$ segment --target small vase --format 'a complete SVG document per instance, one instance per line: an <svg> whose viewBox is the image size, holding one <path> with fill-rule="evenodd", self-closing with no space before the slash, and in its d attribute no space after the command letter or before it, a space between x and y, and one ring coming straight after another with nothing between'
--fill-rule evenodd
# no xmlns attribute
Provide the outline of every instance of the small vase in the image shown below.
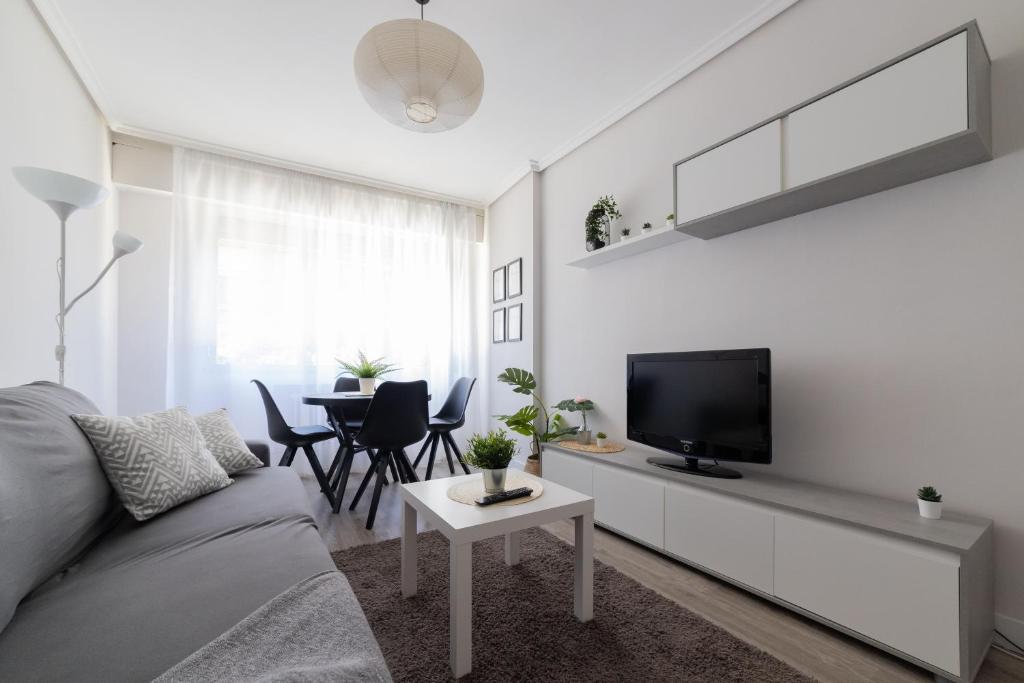
<svg viewBox="0 0 1024 683"><path fill-rule="evenodd" d="M630 235L621 235L620 237L620 241L627 241L630 237Z"/></svg>
<svg viewBox="0 0 1024 683"><path fill-rule="evenodd" d="M597 438L596 439L596 444L598 448L606 448L608 439L599 437Z"/></svg>
<svg viewBox="0 0 1024 683"><path fill-rule="evenodd" d="M675 225L674 224L674 219L670 220L666 218L665 228L668 229L674 229Z"/></svg>
<svg viewBox="0 0 1024 683"><path fill-rule="evenodd" d="M641 234L644 235L650 234L653 230L653 228L642 228L641 230Z"/></svg>
<svg viewBox="0 0 1024 683"><path fill-rule="evenodd" d="M359 378L359 390L361 395L372 395L374 392L376 380L375 378Z"/></svg>
<svg viewBox="0 0 1024 683"><path fill-rule="evenodd" d="M580 430L575 434L575 439L579 444L586 445L590 444L591 438L591 432L588 430Z"/></svg>
<svg viewBox="0 0 1024 683"><path fill-rule="evenodd" d="M918 501L919 513L921 517L928 519L940 519L942 511L942 501L927 501L919 498Z"/></svg>
<svg viewBox="0 0 1024 683"><path fill-rule="evenodd" d="M483 479L485 492L488 494L499 493L505 490L505 485L507 472L507 468L499 469L483 469L481 472Z"/></svg>

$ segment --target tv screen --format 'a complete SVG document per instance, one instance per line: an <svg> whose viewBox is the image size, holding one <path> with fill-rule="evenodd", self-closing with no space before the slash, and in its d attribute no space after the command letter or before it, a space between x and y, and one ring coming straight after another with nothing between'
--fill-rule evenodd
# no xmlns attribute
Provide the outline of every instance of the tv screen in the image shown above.
<svg viewBox="0 0 1024 683"><path fill-rule="evenodd" d="M768 348L739 350L644 354L632 354L627 357L627 434L629 439L689 458L760 463L771 463L770 369Z"/></svg>

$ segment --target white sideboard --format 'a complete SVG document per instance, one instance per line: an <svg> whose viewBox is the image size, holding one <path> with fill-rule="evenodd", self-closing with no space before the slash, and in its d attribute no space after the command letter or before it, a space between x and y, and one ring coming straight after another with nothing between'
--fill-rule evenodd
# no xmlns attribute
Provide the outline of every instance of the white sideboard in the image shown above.
<svg viewBox="0 0 1024 683"><path fill-rule="evenodd" d="M686 234L708 239L944 173L991 159L990 61L976 23L970 22L855 78L674 164L676 229Z"/></svg>
<svg viewBox="0 0 1024 683"><path fill-rule="evenodd" d="M588 454L546 444L541 476L595 497L595 522L606 528L926 668L942 679L965 682L972 681L990 645L993 625L992 521L948 512L941 521L919 518L914 501L901 502L744 471L744 479L713 479L668 471L646 463L651 451L633 446L618 454Z"/></svg>

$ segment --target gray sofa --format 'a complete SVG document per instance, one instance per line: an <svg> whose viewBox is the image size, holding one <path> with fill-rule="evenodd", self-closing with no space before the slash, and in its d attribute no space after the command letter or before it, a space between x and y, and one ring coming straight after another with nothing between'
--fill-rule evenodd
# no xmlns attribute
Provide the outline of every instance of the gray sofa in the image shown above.
<svg viewBox="0 0 1024 683"><path fill-rule="evenodd" d="M47 382L0 390L0 681L149 681L212 641L269 600L307 578L336 569L315 527L304 488L291 468L269 467L235 475L235 484L140 523L133 520L118 503L88 442L68 415L100 412L84 395ZM350 628L373 639L363 613L347 615ZM376 646L370 656L381 658Z"/></svg>

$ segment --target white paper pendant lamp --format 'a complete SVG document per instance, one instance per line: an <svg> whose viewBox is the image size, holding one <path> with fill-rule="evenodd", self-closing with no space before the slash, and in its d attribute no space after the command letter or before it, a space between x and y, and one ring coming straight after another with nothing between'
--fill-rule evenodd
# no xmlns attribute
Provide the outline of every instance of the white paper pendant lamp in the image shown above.
<svg viewBox="0 0 1024 683"><path fill-rule="evenodd" d="M386 120L403 128L420 132L440 132L458 127L475 113L482 99L484 79L481 63L471 47L459 36L441 25L421 19L401 19L382 23L372 28L361 40L356 49L354 61L356 80L365 99L374 110Z"/></svg>

